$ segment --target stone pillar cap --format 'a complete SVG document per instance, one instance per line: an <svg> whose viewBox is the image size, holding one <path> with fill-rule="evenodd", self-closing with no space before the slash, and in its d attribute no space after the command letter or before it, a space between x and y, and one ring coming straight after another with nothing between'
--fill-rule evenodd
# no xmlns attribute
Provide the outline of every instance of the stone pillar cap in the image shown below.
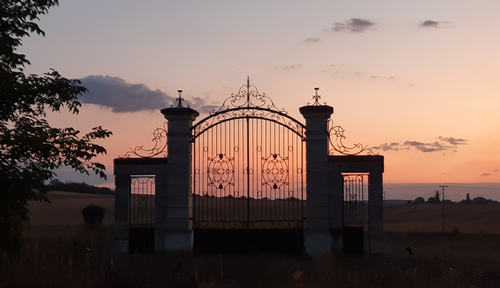
<svg viewBox="0 0 500 288"><path fill-rule="evenodd" d="M182 116L195 117L199 116L199 112L191 108L187 107L178 108L176 107L172 107L168 108L164 108L159 111L164 115L166 119L173 118L177 118L181 117L182 119Z"/></svg>
<svg viewBox="0 0 500 288"><path fill-rule="evenodd" d="M320 116L326 114L329 116L333 113L333 107L328 105L312 106L303 106L299 108L300 113L305 116L313 116L315 115Z"/></svg>

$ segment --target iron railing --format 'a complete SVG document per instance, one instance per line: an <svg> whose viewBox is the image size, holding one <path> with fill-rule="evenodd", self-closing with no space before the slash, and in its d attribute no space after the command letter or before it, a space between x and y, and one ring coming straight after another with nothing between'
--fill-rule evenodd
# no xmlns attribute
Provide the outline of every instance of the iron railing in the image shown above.
<svg viewBox="0 0 500 288"><path fill-rule="evenodd" d="M365 213L366 205L364 197L364 192L366 184L365 179L369 176L366 174L343 174L344 179L343 186L343 204L343 222L344 227L364 227L365 217Z"/></svg>
<svg viewBox="0 0 500 288"><path fill-rule="evenodd" d="M138 176L130 176L130 189L129 222L130 228L154 228L155 218L155 176L145 175Z"/></svg>

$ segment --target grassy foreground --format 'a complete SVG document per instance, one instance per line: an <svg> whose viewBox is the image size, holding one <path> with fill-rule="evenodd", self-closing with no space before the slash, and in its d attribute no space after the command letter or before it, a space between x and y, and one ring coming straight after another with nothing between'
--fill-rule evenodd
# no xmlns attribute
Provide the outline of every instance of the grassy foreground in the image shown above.
<svg viewBox="0 0 500 288"><path fill-rule="evenodd" d="M312 258L302 255L220 255L172 256L144 254L129 255L113 259L113 198L106 196L71 195L60 192L53 195L51 203L32 203L32 224L23 255L15 261L7 263L0 258L0 287L215 287L427 287L500 287L500 237L497 233L500 210L496 207L450 207L446 224L449 230L457 228L453 233L441 233L440 207L431 205L401 205L385 208L386 234L385 253L381 255L338 255ZM89 204L100 204L108 209L104 224L96 229L88 229L83 224L81 209ZM405 249L409 245L413 250L413 255L409 255Z"/></svg>
<svg viewBox="0 0 500 288"><path fill-rule="evenodd" d="M323 257L308 257L301 255L221 255L173 256L142 254L131 255L112 259L112 225L93 232L82 227L77 236L36 239L29 240L23 255L18 261L4 264L0 271L0 287L500 287L500 236L490 235L463 235L412 233L387 233L385 255L343 255ZM409 245L413 248L414 254L410 256L404 249Z"/></svg>

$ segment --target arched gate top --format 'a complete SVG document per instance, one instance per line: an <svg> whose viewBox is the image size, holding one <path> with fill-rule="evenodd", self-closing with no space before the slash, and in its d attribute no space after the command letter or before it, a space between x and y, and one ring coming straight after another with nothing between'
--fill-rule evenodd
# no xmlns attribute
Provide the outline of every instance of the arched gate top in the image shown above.
<svg viewBox="0 0 500 288"><path fill-rule="evenodd" d="M201 120L192 127L193 140L212 127L224 122L234 119L249 118L269 120L284 126L288 128L302 138L305 139L305 125L289 115L286 110L277 108L271 98L270 98L263 93L259 93L258 89L252 84L250 84L250 79L247 77L247 83L241 86L236 94L232 93L230 97L225 100L220 108L212 110L208 116Z"/></svg>

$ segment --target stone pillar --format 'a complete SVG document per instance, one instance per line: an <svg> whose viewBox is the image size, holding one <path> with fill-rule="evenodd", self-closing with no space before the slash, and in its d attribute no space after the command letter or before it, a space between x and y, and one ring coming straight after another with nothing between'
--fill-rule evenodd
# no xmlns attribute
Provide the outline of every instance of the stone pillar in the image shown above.
<svg viewBox="0 0 500 288"><path fill-rule="evenodd" d="M330 230L330 204L332 194L328 184L328 132L327 121L333 112L333 107L324 105L326 106L304 106L300 108L300 112L306 120L306 155L307 209L307 216L304 234L304 243L307 254L322 254L331 253L333 248L333 242Z"/></svg>
<svg viewBox="0 0 500 288"><path fill-rule="evenodd" d="M384 230L383 207L383 174L381 169L376 169L376 171L371 171L369 175L369 197L368 201L369 209L369 231L370 235L369 244L371 253L384 253Z"/></svg>
<svg viewBox="0 0 500 288"><path fill-rule="evenodd" d="M157 189L156 199L155 236L155 248L156 252L172 253L191 253L193 241L192 220L192 145L191 127L192 123L200 113L190 108L181 107L161 109L161 112L168 121L168 170L163 182L156 184L167 189Z"/></svg>

